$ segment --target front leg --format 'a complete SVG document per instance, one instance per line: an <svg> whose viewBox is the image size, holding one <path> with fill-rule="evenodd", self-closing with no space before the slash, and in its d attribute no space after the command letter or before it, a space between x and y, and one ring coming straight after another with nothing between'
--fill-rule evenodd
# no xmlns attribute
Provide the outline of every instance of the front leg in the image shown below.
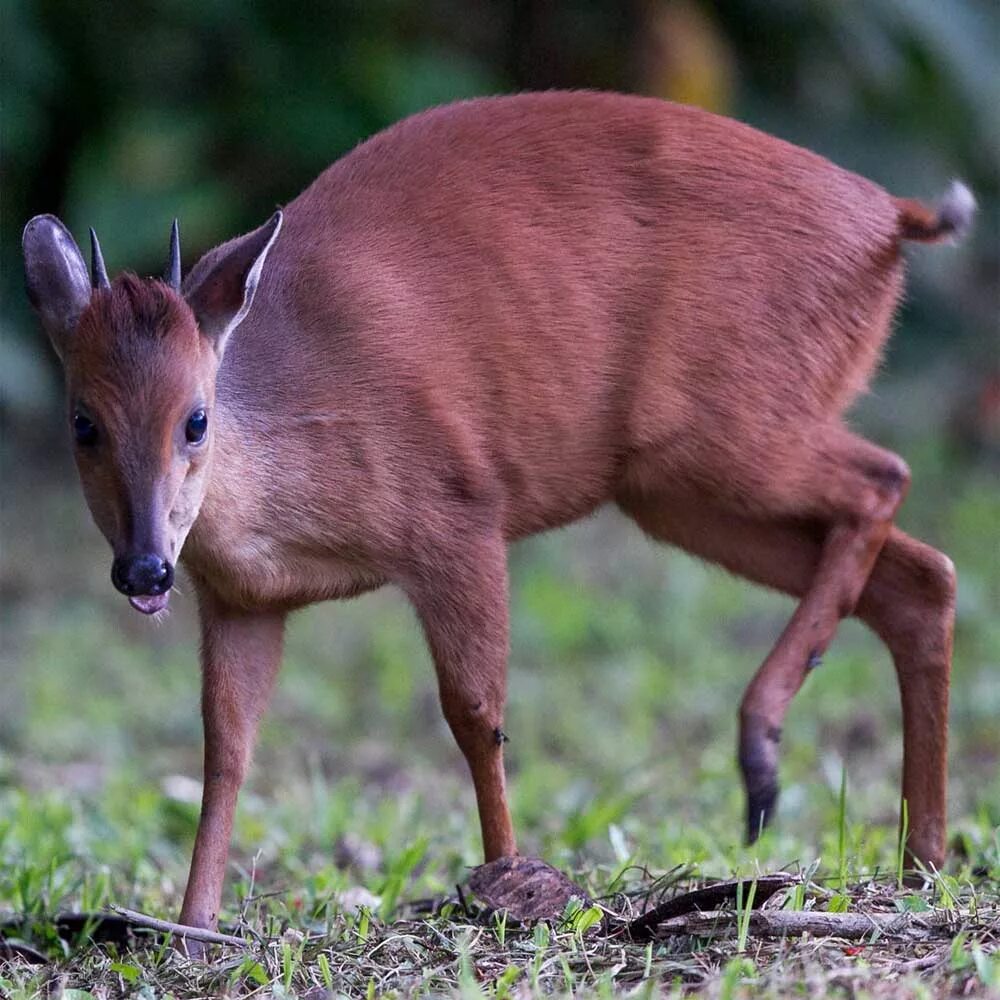
<svg viewBox="0 0 1000 1000"><path fill-rule="evenodd" d="M502 747L506 739L503 729L508 648L508 609L506 547L501 537L476 538L473 533L451 552L437 551L433 567L424 567L404 585L420 616L435 663L443 713L468 764L475 788L486 862L517 853L506 795Z"/></svg>
<svg viewBox="0 0 1000 1000"><path fill-rule="evenodd" d="M285 614L243 612L224 607L213 596L200 592L199 603L202 637L202 710L205 736L203 801L191 867L180 918L181 924L213 930L217 925L237 797L249 764L260 720L267 704L280 663Z"/></svg>

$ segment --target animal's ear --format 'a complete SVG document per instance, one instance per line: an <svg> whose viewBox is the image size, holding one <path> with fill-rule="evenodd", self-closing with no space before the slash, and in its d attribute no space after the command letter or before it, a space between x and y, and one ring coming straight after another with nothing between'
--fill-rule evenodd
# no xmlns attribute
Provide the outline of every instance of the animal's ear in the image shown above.
<svg viewBox="0 0 1000 1000"><path fill-rule="evenodd" d="M80 316L90 301L92 289L86 266L76 242L61 221L52 215L38 215L31 219L25 227L22 239L27 294L60 359L64 357L67 344L75 329Z"/></svg>
<svg viewBox="0 0 1000 1000"><path fill-rule="evenodd" d="M217 354L221 357L228 337L250 310L267 254L275 242L282 224L282 214L279 210L262 227L212 250L197 263L183 283L183 294L195 315L202 333L213 343Z"/></svg>

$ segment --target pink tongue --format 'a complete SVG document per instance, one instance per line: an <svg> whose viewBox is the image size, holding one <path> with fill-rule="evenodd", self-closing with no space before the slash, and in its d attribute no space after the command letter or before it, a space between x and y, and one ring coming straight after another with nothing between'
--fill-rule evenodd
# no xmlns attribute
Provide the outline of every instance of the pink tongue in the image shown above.
<svg viewBox="0 0 1000 1000"><path fill-rule="evenodd" d="M157 595L146 595L129 597L129 603L136 610L148 615L153 614L164 609L167 605L169 598L169 592Z"/></svg>

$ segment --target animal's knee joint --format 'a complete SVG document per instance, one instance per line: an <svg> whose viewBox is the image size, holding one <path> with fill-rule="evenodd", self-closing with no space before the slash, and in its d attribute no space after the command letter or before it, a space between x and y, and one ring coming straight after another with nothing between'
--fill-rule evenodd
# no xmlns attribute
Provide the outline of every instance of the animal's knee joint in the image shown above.
<svg viewBox="0 0 1000 1000"><path fill-rule="evenodd" d="M893 455L887 458L886 462L879 471L877 478L880 494L888 501L894 505L898 505L905 496L911 481L911 474L907 464L900 456Z"/></svg>
<svg viewBox="0 0 1000 1000"><path fill-rule="evenodd" d="M869 488L864 491L864 498L857 512L862 523L881 522L892 519L906 495L910 482L910 471L905 462L896 455L888 455L883 462L866 468L865 477Z"/></svg>
<svg viewBox="0 0 1000 1000"><path fill-rule="evenodd" d="M926 589L932 596L932 603L939 607L951 607L954 603L957 591L957 574L954 562L946 554L939 552L935 552L927 567L927 580Z"/></svg>

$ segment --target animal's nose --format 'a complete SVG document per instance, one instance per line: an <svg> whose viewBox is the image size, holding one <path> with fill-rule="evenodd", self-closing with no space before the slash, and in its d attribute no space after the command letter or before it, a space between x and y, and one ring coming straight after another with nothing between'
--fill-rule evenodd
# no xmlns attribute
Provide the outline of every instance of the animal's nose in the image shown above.
<svg viewBox="0 0 1000 1000"><path fill-rule="evenodd" d="M114 560L111 572L112 581L117 590L128 596L149 595L158 595L166 592L171 588L174 578L174 570L170 562L153 553L120 557Z"/></svg>

